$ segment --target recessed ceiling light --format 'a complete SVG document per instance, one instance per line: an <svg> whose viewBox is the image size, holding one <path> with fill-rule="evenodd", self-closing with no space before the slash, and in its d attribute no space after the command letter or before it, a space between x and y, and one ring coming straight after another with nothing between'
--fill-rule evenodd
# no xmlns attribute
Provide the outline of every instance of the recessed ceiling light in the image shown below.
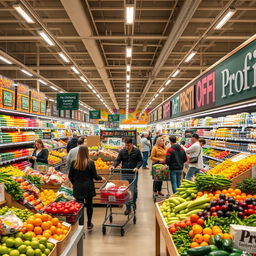
<svg viewBox="0 0 256 256"><path fill-rule="evenodd" d="M172 77L176 77L180 72L180 69L177 69L172 75Z"/></svg>
<svg viewBox="0 0 256 256"><path fill-rule="evenodd" d="M130 75L128 73L126 76L127 81L130 81Z"/></svg>
<svg viewBox="0 0 256 256"><path fill-rule="evenodd" d="M80 76L80 79L85 83L87 83L87 80L83 77L85 76Z"/></svg>
<svg viewBox="0 0 256 256"><path fill-rule="evenodd" d="M34 76L32 74L24 69L21 69L22 72L27 75L31 77Z"/></svg>
<svg viewBox="0 0 256 256"><path fill-rule="evenodd" d="M43 84L46 85L48 84L44 81L40 79L38 79L38 83L39 82Z"/></svg>
<svg viewBox="0 0 256 256"><path fill-rule="evenodd" d="M129 88L130 88L130 83L126 83L126 87Z"/></svg>
<svg viewBox="0 0 256 256"><path fill-rule="evenodd" d="M185 60L186 64L187 63L195 56L197 52L196 51L192 51L187 57Z"/></svg>
<svg viewBox="0 0 256 256"><path fill-rule="evenodd" d="M166 86L170 84L170 83L173 81L169 79L170 80L166 80L168 81L165 83Z"/></svg>
<svg viewBox="0 0 256 256"><path fill-rule="evenodd" d="M162 87L159 92L161 93L164 89L164 87Z"/></svg>
<svg viewBox="0 0 256 256"><path fill-rule="evenodd" d="M38 32L39 34L49 46L54 46L55 44L53 40L43 31L40 31Z"/></svg>
<svg viewBox="0 0 256 256"><path fill-rule="evenodd" d="M129 89L127 89L126 92L129 93Z"/></svg>
<svg viewBox="0 0 256 256"><path fill-rule="evenodd" d="M134 22L134 6L126 6L126 23L129 24L133 24Z"/></svg>
<svg viewBox="0 0 256 256"><path fill-rule="evenodd" d="M22 5L16 4L12 6L14 7L13 8L20 14L21 17L22 15L23 20L24 18L26 22L29 23L35 23L34 21L30 16L21 6Z"/></svg>
<svg viewBox="0 0 256 256"><path fill-rule="evenodd" d="M232 7L228 9L228 11L217 24L215 27L215 29L219 29L233 16L236 11L236 9Z"/></svg>
<svg viewBox="0 0 256 256"><path fill-rule="evenodd" d="M56 91L58 91L58 89L56 87L52 86L50 86L50 88Z"/></svg>
<svg viewBox="0 0 256 256"><path fill-rule="evenodd" d="M71 69L77 74L79 74L79 72L75 66L72 66Z"/></svg>
<svg viewBox="0 0 256 256"><path fill-rule="evenodd" d="M127 45L126 52L126 56L127 58L131 58L132 56L132 47L128 46Z"/></svg>
<svg viewBox="0 0 256 256"><path fill-rule="evenodd" d="M70 63L70 61L66 56L64 53L60 52L57 54L65 61L63 62Z"/></svg>
<svg viewBox="0 0 256 256"><path fill-rule="evenodd" d="M9 65L13 64L13 63L4 57L2 56L0 56L0 60L6 63L6 64L10 64Z"/></svg>
<svg viewBox="0 0 256 256"><path fill-rule="evenodd" d="M126 69L127 72L130 72L131 70L131 65L129 64L127 64Z"/></svg>

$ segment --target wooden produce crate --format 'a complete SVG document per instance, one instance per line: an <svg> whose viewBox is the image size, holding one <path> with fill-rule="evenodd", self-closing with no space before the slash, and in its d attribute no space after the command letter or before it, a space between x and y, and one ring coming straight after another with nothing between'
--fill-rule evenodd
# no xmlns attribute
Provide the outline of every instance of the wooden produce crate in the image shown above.
<svg viewBox="0 0 256 256"><path fill-rule="evenodd" d="M5 196L6 204L8 207L15 207L21 209L29 209L27 208L23 205L12 199L12 197L9 193L5 192Z"/></svg>
<svg viewBox="0 0 256 256"><path fill-rule="evenodd" d="M57 252L57 244L55 244L53 249L49 255L47 256L58 256L59 254Z"/></svg>
<svg viewBox="0 0 256 256"><path fill-rule="evenodd" d="M76 226L71 227L73 226L70 227L69 231L66 236L63 240L57 243L57 255L60 255L65 249L70 241L73 234L74 233L73 228L73 227L77 226L75 225Z"/></svg>
<svg viewBox="0 0 256 256"><path fill-rule="evenodd" d="M250 169L246 171L237 176L230 180L232 180L232 187L235 188L237 184L238 183L243 180L248 178L252 178L252 169Z"/></svg>

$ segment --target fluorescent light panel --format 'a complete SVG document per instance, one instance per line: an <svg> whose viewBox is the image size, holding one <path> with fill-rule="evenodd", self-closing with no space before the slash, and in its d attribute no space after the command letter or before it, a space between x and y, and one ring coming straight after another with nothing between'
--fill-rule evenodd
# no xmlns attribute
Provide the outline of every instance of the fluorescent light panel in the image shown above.
<svg viewBox="0 0 256 256"><path fill-rule="evenodd" d="M73 73L79 74L79 72L75 66L72 66L71 69L75 72Z"/></svg>
<svg viewBox="0 0 256 256"><path fill-rule="evenodd" d="M173 81L169 79L170 80L166 80L168 81L165 83L166 86L170 84L170 83Z"/></svg>
<svg viewBox="0 0 256 256"><path fill-rule="evenodd" d="M91 89L92 89L92 86L89 84L86 85Z"/></svg>
<svg viewBox="0 0 256 256"><path fill-rule="evenodd" d="M131 71L131 65L129 64L127 64L126 71L129 72Z"/></svg>
<svg viewBox="0 0 256 256"><path fill-rule="evenodd" d="M162 87L159 92L161 93L164 89L164 87Z"/></svg>
<svg viewBox="0 0 256 256"><path fill-rule="evenodd" d="M172 75L172 77L176 77L180 72L180 69L177 69Z"/></svg>
<svg viewBox="0 0 256 256"><path fill-rule="evenodd" d="M132 56L132 47L128 46L127 45L126 52L126 56L127 58L131 58Z"/></svg>
<svg viewBox="0 0 256 256"><path fill-rule="evenodd" d="M57 54L62 58L64 62L69 63L70 63L70 61L66 56L64 53L60 52Z"/></svg>
<svg viewBox="0 0 256 256"><path fill-rule="evenodd" d="M126 76L127 81L130 81L131 76L128 74Z"/></svg>
<svg viewBox="0 0 256 256"><path fill-rule="evenodd" d="M34 76L32 74L24 69L21 69L22 72L27 75L31 77Z"/></svg>
<svg viewBox="0 0 256 256"><path fill-rule="evenodd" d="M87 83L87 80L83 77L85 76L80 76L80 79L85 83Z"/></svg>
<svg viewBox="0 0 256 256"><path fill-rule="evenodd" d="M130 83L126 83L126 87L129 88L130 88Z"/></svg>
<svg viewBox="0 0 256 256"><path fill-rule="evenodd" d="M38 32L39 34L49 46L54 46L55 44L51 38L43 31L40 31Z"/></svg>
<svg viewBox="0 0 256 256"><path fill-rule="evenodd" d="M19 14L27 23L35 23L34 21L30 16L21 6L17 4L18 5L13 5L13 7Z"/></svg>
<svg viewBox="0 0 256 256"><path fill-rule="evenodd" d="M133 24L134 22L134 6L126 6L126 23L129 24Z"/></svg>
<svg viewBox="0 0 256 256"><path fill-rule="evenodd" d="M96 94L96 92L93 88L92 92L95 94Z"/></svg>
<svg viewBox="0 0 256 256"><path fill-rule="evenodd" d="M58 91L58 89L56 87L52 86L50 86L50 88L56 91Z"/></svg>
<svg viewBox="0 0 256 256"><path fill-rule="evenodd" d="M2 56L0 56L0 60L6 63L6 64L10 64L9 65L13 64L13 63L4 57Z"/></svg>
<svg viewBox="0 0 256 256"><path fill-rule="evenodd" d="M197 52L196 51L192 51L187 57L185 60L186 64L187 63L195 56Z"/></svg>
<svg viewBox="0 0 256 256"><path fill-rule="evenodd" d="M38 82L43 83L41 84L47 85L47 83L41 79L38 79Z"/></svg>
<svg viewBox="0 0 256 256"><path fill-rule="evenodd" d="M234 8L229 8L228 12L225 14L217 24L215 27L215 29L219 29L222 28L225 23L233 16L236 11L236 9Z"/></svg>

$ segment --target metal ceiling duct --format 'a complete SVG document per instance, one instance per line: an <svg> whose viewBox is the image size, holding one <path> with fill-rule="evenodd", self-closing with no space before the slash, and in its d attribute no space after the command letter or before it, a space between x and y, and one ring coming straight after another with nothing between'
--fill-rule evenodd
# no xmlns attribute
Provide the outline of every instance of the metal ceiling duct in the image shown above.
<svg viewBox="0 0 256 256"><path fill-rule="evenodd" d="M154 77L156 77L161 69L165 63L167 59L177 43L180 37L183 33L194 14L198 7L201 2L201 0L186 0L183 5L180 11L177 19L174 24L168 37L162 49L154 67L152 71L152 75L151 76L147 82L146 86L145 86L139 101L137 105L137 109L139 108L143 101L146 94L150 88L150 87L154 81Z"/></svg>
<svg viewBox="0 0 256 256"><path fill-rule="evenodd" d="M84 8L80 0L60 0L67 13L73 25L80 37L87 38L93 36L93 31L90 24L89 20L86 15ZM98 73L99 73L104 84L113 102L116 109L119 109L119 107L110 82L107 72L105 68L105 64L101 54L99 48L95 39L81 39L87 50L97 69Z"/></svg>

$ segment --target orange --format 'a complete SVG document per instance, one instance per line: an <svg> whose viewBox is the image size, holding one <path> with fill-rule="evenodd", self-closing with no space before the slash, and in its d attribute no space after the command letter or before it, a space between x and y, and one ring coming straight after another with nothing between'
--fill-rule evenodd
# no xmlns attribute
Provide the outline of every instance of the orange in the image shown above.
<svg viewBox="0 0 256 256"><path fill-rule="evenodd" d="M34 225L32 224L26 224L26 230L29 231L33 231L34 229Z"/></svg>
<svg viewBox="0 0 256 256"><path fill-rule="evenodd" d="M51 236L51 233L47 231L44 231L43 233L43 237L47 238L48 240Z"/></svg>
<svg viewBox="0 0 256 256"><path fill-rule="evenodd" d="M48 214L42 214L41 218L43 222L48 221L49 217L48 219Z"/></svg>
<svg viewBox="0 0 256 256"><path fill-rule="evenodd" d="M234 190L231 188L229 188L228 191L230 193L232 193Z"/></svg>
<svg viewBox="0 0 256 256"><path fill-rule="evenodd" d="M50 229L50 231L53 233L51 234L55 234L57 229L55 226L51 226Z"/></svg>
<svg viewBox="0 0 256 256"><path fill-rule="evenodd" d="M34 217L32 216L30 216L27 220L26 222L29 224L34 224Z"/></svg>
<svg viewBox="0 0 256 256"><path fill-rule="evenodd" d="M193 239L193 241L199 243L199 244L204 241L204 237L200 234L196 234Z"/></svg>
<svg viewBox="0 0 256 256"><path fill-rule="evenodd" d="M192 229L195 235L196 234L201 234L203 230L203 228L199 225L197 224L193 226Z"/></svg>
<svg viewBox="0 0 256 256"><path fill-rule="evenodd" d="M34 221L34 225L37 226L41 226L42 225L42 221L41 218L36 218Z"/></svg>
<svg viewBox="0 0 256 256"><path fill-rule="evenodd" d="M56 234L59 235L63 234L62 233L62 229L61 228L57 228L56 230Z"/></svg>
<svg viewBox="0 0 256 256"><path fill-rule="evenodd" d="M226 194L227 192L227 190L225 189L221 191L223 192L221 193Z"/></svg>
<svg viewBox="0 0 256 256"><path fill-rule="evenodd" d="M203 237L204 242L207 242L208 243L211 236L212 235L206 234L204 234Z"/></svg>
<svg viewBox="0 0 256 256"><path fill-rule="evenodd" d="M237 193L233 192L232 191L231 196L235 197L237 195L235 194Z"/></svg>
<svg viewBox="0 0 256 256"><path fill-rule="evenodd" d="M223 239L231 239L231 235L227 233L224 233L223 235Z"/></svg>
<svg viewBox="0 0 256 256"><path fill-rule="evenodd" d="M44 236L40 235L37 235L36 238L38 238L39 240Z"/></svg>
<svg viewBox="0 0 256 256"><path fill-rule="evenodd" d="M53 237L55 240L59 240L59 236L56 234L54 234Z"/></svg>
<svg viewBox="0 0 256 256"><path fill-rule="evenodd" d="M42 232L42 228L38 226L34 228L34 231L36 235L40 235Z"/></svg>
<svg viewBox="0 0 256 256"><path fill-rule="evenodd" d="M222 230L219 228L218 230L217 228L213 230L213 235L217 235L222 233Z"/></svg>
<svg viewBox="0 0 256 256"><path fill-rule="evenodd" d="M213 235L212 234L212 229L210 228L204 228L203 230L203 234Z"/></svg>
<svg viewBox="0 0 256 256"><path fill-rule="evenodd" d="M192 242L190 246L192 248L200 247L198 246L200 245L196 242Z"/></svg>
<svg viewBox="0 0 256 256"><path fill-rule="evenodd" d="M30 231L26 233L29 234L33 237L36 237L36 234L34 232Z"/></svg>
<svg viewBox="0 0 256 256"><path fill-rule="evenodd" d="M64 239L65 237L65 235L60 235L59 237L60 241Z"/></svg>
<svg viewBox="0 0 256 256"><path fill-rule="evenodd" d="M206 242L204 240L201 244L200 242L200 246L206 246L210 245Z"/></svg>
<svg viewBox="0 0 256 256"><path fill-rule="evenodd" d="M40 218L41 220L42 216L42 215L38 213L36 213L35 215L34 213L34 218Z"/></svg>
<svg viewBox="0 0 256 256"><path fill-rule="evenodd" d="M202 196L204 194L202 192L198 192L197 194L198 196Z"/></svg>
<svg viewBox="0 0 256 256"><path fill-rule="evenodd" d="M52 218L52 224L56 226L59 224L59 219L57 218Z"/></svg>
<svg viewBox="0 0 256 256"><path fill-rule="evenodd" d="M235 189L235 191L233 191L237 194L235 195L240 195L242 193L240 189Z"/></svg>
<svg viewBox="0 0 256 256"><path fill-rule="evenodd" d="M46 230L50 229L51 225L52 224L48 221L44 222L42 222L41 227L44 229L42 230Z"/></svg>

